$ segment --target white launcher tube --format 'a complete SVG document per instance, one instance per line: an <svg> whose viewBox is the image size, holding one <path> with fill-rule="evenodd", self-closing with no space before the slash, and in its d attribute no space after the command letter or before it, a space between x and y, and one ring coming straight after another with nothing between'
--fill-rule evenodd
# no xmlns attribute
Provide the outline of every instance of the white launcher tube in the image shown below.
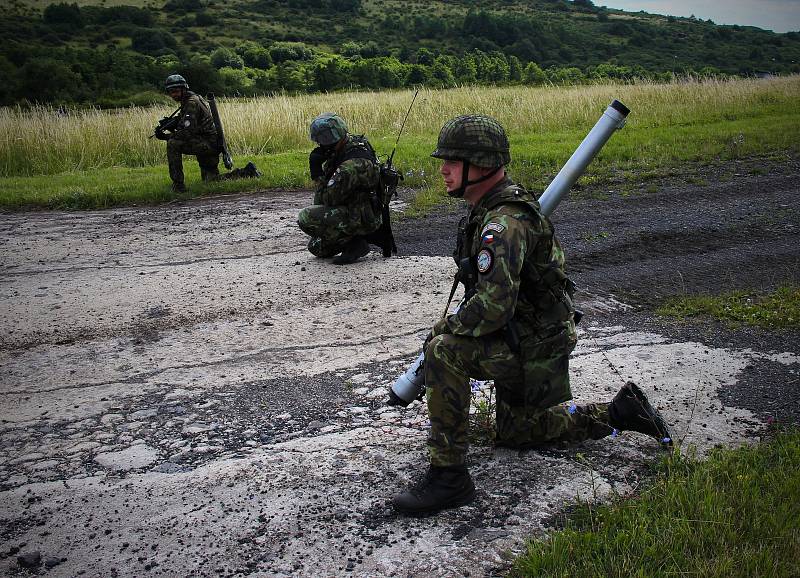
<svg viewBox="0 0 800 578"><path fill-rule="evenodd" d="M616 130L622 128L630 111L627 107L615 99L608 107L592 129L546 189L539 199L542 214L549 217L572 186L583 173L592 160Z"/></svg>
<svg viewBox="0 0 800 578"><path fill-rule="evenodd" d="M626 106L615 99L607 108L601 117L543 193L539 199L542 214L549 217L596 155L617 129L622 128L630 111ZM407 406L424 391L424 351L418 357L405 373L399 377L390 389L388 404Z"/></svg>

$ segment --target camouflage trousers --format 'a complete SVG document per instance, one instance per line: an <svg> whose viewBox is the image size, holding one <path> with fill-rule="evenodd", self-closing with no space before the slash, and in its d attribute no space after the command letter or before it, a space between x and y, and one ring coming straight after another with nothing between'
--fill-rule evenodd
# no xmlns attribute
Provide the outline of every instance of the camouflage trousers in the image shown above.
<svg viewBox="0 0 800 578"><path fill-rule="evenodd" d="M579 442L588 439L599 439L611 434L612 428L608 424L608 403L569 407L561 405L546 407L526 403L526 399L536 399L537 384L551 384L560 382L568 387L568 358L575 341L554 347L552 342L544 343L539 349L527 347L524 364L521 355L511 350L502 334L478 338L443 334L433 338L426 348L424 361L427 402L431 425L428 446L431 464L437 466L464 465L468 448L469 413L471 398L470 377L477 379L494 379L497 396L496 409L496 445L524 449L559 441Z"/></svg>
<svg viewBox="0 0 800 578"><path fill-rule="evenodd" d="M375 231L380 225L380 220L376 222L372 219L352 219L351 210L348 206L338 206L312 205L301 210L298 216L298 226L311 237L308 244L308 249L313 255L323 258L331 257L341 252L349 241L357 236L366 235Z"/></svg>
<svg viewBox="0 0 800 578"><path fill-rule="evenodd" d="M173 183L184 184L184 177L182 155L196 155L201 172L201 176L204 181L215 180L219 175L218 165L220 154L215 143L201 137L184 139L176 136L167 140L167 155L170 177Z"/></svg>

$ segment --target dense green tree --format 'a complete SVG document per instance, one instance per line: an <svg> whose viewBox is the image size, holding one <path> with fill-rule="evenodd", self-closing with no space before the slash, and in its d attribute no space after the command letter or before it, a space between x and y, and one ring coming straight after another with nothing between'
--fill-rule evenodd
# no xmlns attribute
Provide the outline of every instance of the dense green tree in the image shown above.
<svg viewBox="0 0 800 578"><path fill-rule="evenodd" d="M135 51L146 54L157 55L173 50L177 47L177 43L174 37L169 32L158 29L147 29L143 28L135 31L131 37L131 46Z"/></svg>
<svg viewBox="0 0 800 578"><path fill-rule="evenodd" d="M430 83L430 73L428 67L418 64L414 64L409 69L404 83L408 86L424 85Z"/></svg>
<svg viewBox="0 0 800 578"><path fill-rule="evenodd" d="M430 69L431 82L436 86L446 88L451 87L455 85L455 79L447 59L440 57L435 60L433 65Z"/></svg>
<svg viewBox="0 0 800 578"><path fill-rule="evenodd" d="M312 49L302 42L277 42L269 47L269 53L272 60L276 64L290 61L309 60L313 58L314 54Z"/></svg>
<svg viewBox="0 0 800 578"><path fill-rule="evenodd" d="M467 85L474 84L477 80L477 67L475 59L472 55L467 54L457 60L452 69L457 83Z"/></svg>
<svg viewBox="0 0 800 578"><path fill-rule="evenodd" d="M750 27L722 26L694 18L664 18L643 13L623 13L610 8L598 8L588 1L548 0L502 0L490 3L467 0L434 0L421 4L370 3L368 12L360 0L249 0L235 10L218 0L167 0L160 10L152 7L96 4L82 6L74 1L64 0L46 5L42 12L8 11L0 21L0 73L5 81L0 91L0 104L16 103L35 91L39 101L127 102L126 95L160 90L166 74L183 71L198 92L253 94L358 88L375 89L427 83L432 86L554 82L567 84L596 79L612 79L627 82L635 78L667 79L683 73L711 75L800 72L800 33L776 34ZM40 82L37 76L49 74L60 83Z"/></svg>
<svg viewBox="0 0 800 578"><path fill-rule="evenodd" d="M255 68L265 70L272 66L272 59L268 50L255 42L251 41L245 41L236 47L235 51L242 58L245 65L251 68Z"/></svg>
<svg viewBox="0 0 800 578"><path fill-rule="evenodd" d="M69 66L63 62L50 58L39 58L27 61L21 68L18 75L20 83L18 91L21 97L33 102L70 101L80 99L82 95L80 89L82 84L80 76L71 70Z"/></svg>
<svg viewBox="0 0 800 578"><path fill-rule="evenodd" d="M224 89L224 94L239 96L244 96L252 94L256 82L248 75L246 71L240 68L227 67L223 67L218 70L223 83Z"/></svg>
<svg viewBox="0 0 800 578"><path fill-rule="evenodd" d="M244 68L244 59L232 49L225 47L220 47L211 52L210 59L212 65L219 69L225 68L242 69Z"/></svg>
<svg viewBox="0 0 800 578"><path fill-rule="evenodd" d="M50 4L44 9L42 18L45 23L62 27L66 29L78 29L84 27L84 22L80 7L75 3L70 4L62 2L55 4Z"/></svg>
<svg viewBox="0 0 800 578"><path fill-rule="evenodd" d="M540 66L534 62L529 62L526 66L523 73L523 83L531 85L539 85L545 83L547 80L547 76Z"/></svg>

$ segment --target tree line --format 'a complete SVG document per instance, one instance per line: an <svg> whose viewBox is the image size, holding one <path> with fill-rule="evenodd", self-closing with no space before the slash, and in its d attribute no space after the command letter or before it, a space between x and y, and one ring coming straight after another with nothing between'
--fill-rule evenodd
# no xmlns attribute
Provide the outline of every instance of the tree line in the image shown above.
<svg viewBox="0 0 800 578"><path fill-rule="evenodd" d="M550 20L524 14L479 8L475 2L459 0L466 12L429 12L415 3L402 13L390 4L380 16L366 15L360 0L244 0L238 11L224 10L212 0L170 0L159 10L129 6L86 6L65 2L52 3L39 13L24 10L18 0L11 15L0 23L0 31L7 40L0 46L0 72L6 80L0 87L0 105L29 102L88 103L104 106L148 103L158 98L163 80L170 73L183 73L197 91L240 96L356 89L388 89L422 85L437 87L477 84L571 84L606 79L626 81L638 78L665 80L676 74L714 75L800 72L800 34L779 35L740 27L721 27L701 20L682 27L648 20L620 19L588 1L541 0L529 3L549 12ZM283 31L243 28L241 22L263 12L284 25Z"/></svg>

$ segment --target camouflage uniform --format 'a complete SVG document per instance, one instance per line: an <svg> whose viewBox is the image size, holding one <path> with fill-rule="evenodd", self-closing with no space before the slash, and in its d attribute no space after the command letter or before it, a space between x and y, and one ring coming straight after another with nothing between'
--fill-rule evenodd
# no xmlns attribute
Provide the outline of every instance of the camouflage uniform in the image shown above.
<svg viewBox="0 0 800 578"><path fill-rule="evenodd" d="M425 351L425 379L431 427L428 444L432 466L463 465L467 451L471 391L468 378L494 379L497 396L497 445L525 448L560 440L577 441L608 436L613 430L608 424L608 403L569 408L557 405L571 398L568 370L569 355L576 343L571 283L564 274L564 254L549 220L539 212L539 204L530 193L506 178L486 193L461 222L455 258L459 268L458 279L465 284L465 298L458 311L437 323ZM468 161L480 166L483 161L480 153L472 152ZM432 155L448 159L449 151L440 148ZM475 121L454 125L475 130ZM483 136L479 126L476 134L467 135L472 141ZM485 159L488 167L497 166L497 159Z"/></svg>
<svg viewBox="0 0 800 578"><path fill-rule="evenodd" d="M416 516L466 504L475 498L475 487L465 463L471 395L469 378L494 379L497 395L496 444L524 449L555 441L578 441L610 435L614 429L639 431L671 444L671 435L661 416L634 382L625 383L610 404L592 404L580 407L557 405L571 398L568 369L569 356L576 343L572 284L564 275L564 255L551 224L532 195L506 178L494 176L510 161L509 144L503 128L493 118L480 115L465 115L448 121L441 130L434 157L446 159L441 170L451 196L464 197L475 205L460 224L455 258L459 267L456 281L465 285L465 297L456 312L440 320L431 332L424 351L424 375L431 426L428 441L430 464L424 478L391 500L394 510Z"/></svg>
<svg viewBox="0 0 800 578"><path fill-rule="evenodd" d="M219 176L218 166L220 152L217 143L217 133L209 105L203 97L187 90L181 103L180 117L181 119L175 132L167 142L167 153L170 176L174 184L184 184L184 177L182 161L182 154L196 155L201 171L202 180L206 181L215 179Z"/></svg>
<svg viewBox="0 0 800 578"><path fill-rule="evenodd" d="M351 239L375 232L382 225L381 210L374 192L378 190L380 177L378 161L371 146L363 136L348 135L342 149L324 164L324 175L320 180L314 196L314 204L301 210L298 217L299 227L311 237L307 249L317 257L330 257L340 252Z"/></svg>
<svg viewBox="0 0 800 578"><path fill-rule="evenodd" d="M177 127L167 140L167 154L170 176L175 186L182 189L184 184L182 154L196 155L201 171L202 181L223 180L258 177L260 174L252 162L243 168L237 168L220 175L218 168L220 153L217 131L208 102L201 96L186 90L181 102L180 119Z"/></svg>

